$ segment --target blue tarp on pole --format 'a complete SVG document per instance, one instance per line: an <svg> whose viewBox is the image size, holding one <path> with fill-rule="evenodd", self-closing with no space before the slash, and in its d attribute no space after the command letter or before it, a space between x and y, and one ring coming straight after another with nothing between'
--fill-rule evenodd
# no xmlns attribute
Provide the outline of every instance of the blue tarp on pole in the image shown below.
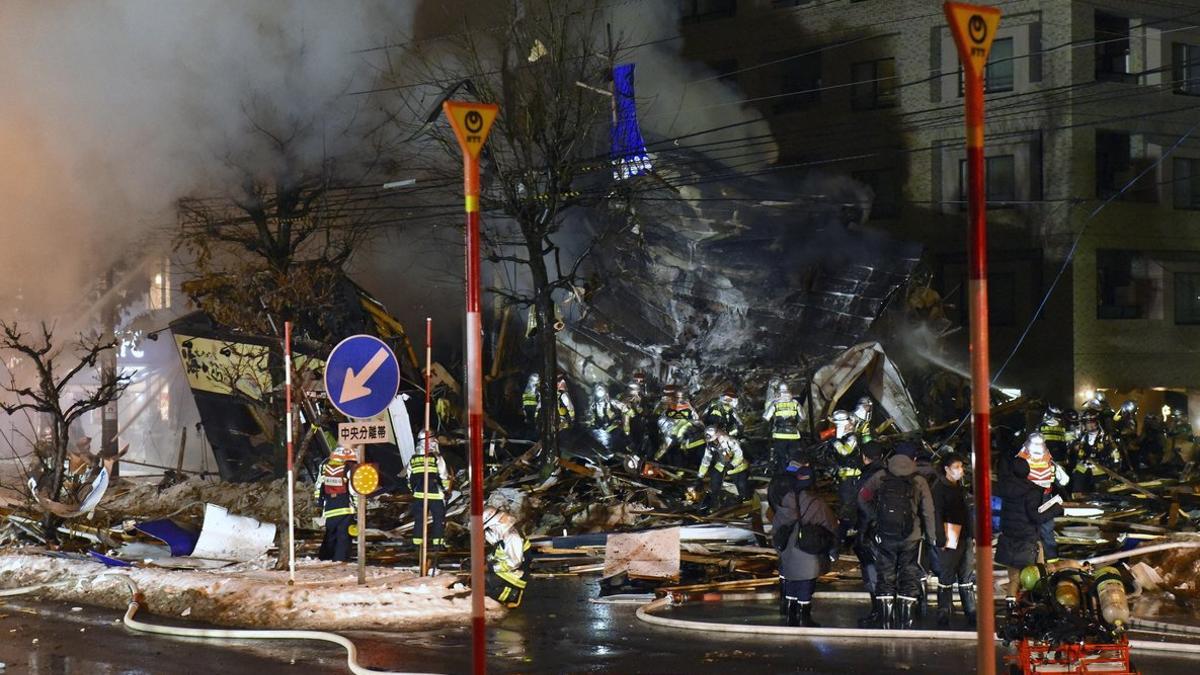
<svg viewBox="0 0 1200 675"><path fill-rule="evenodd" d="M613 71L615 118L611 131L611 156L614 168L614 179L622 180L647 173L653 168L638 124L634 83L634 63L616 66Z"/></svg>

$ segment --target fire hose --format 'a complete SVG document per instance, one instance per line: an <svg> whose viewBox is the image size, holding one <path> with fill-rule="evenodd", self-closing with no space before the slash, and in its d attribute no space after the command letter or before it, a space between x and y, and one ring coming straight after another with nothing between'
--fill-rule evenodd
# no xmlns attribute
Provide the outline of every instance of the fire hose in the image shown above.
<svg viewBox="0 0 1200 675"><path fill-rule="evenodd" d="M33 593L47 588L71 584L82 581L99 581L103 579L116 579L125 585L131 596L123 620L124 625L132 631L168 636L210 639L272 639L321 641L339 645L346 650L348 670L355 675L419 675L423 674L375 670L361 666L358 662L358 651L356 645L346 637L331 632L308 630L283 630L197 628L157 625L138 620L135 616L144 600L139 588L132 578L120 573L107 572L92 576L78 577L11 589L0 589L0 598Z"/></svg>
<svg viewBox="0 0 1200 675"><path fill-rule="evenodd" d="M672 598L668 596L640 606L636 612L637 618L643 622L658 626L704 632L768 635L783 635L808 638L893 639L916 640L947 640L963 642L975 642L978 636L974 631L954 630L913 630L816 627L812 628L739 623L739 624L677 619L653 615L658 611L673 604ZM1200 657L1200 644L1161 642L1150 640L1129 640L1131 649L1179 654Z"/></svg>

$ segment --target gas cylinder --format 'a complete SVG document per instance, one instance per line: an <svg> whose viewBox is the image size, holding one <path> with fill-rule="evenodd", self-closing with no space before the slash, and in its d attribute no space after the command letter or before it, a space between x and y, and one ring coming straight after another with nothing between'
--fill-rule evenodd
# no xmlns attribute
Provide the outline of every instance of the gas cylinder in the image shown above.
<svg viewBox="0 0 1200 675"><path fill-rule="evenodd" d="M1061 579L1055 585L1055 598L1059 605L1071 610L1077 610L1081 605L1081 593L1078 585L1070 579Z"/></svg>
<svg viewBox="0 0 1200 675"><path fill-rule="evenodd" d="M1123 630L1130 620L1130 610L1126 594L1125 579L1118 570L1112 567L1103 567L1095 574L1095 587L1103 620L1117 630Z"/></svg>

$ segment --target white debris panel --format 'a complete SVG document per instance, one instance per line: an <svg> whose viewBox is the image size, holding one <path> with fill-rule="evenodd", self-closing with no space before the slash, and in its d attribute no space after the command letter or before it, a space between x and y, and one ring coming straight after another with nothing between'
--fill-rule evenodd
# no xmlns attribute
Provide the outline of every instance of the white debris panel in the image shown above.
<svg viewBox="0 0 1200 675"><path fill-rule="evenodd" d="M815 372L810 390L813 412L818 419L827 417L859 378L864 378L870 394L894 421L897 428L903 432L917 431L919 427L916 409L900 371L888 357L879 342L864 342L849 348L828 364ZM808 405L800 405L801 418L807 421ZM853 407L854 401L842 402L842 407L848 410Z"/></svg>
<svg viewBox="0 0 1200 675"><path fill-rule="evenodd" d="M95 578L102 574L128 575L144 594L143 610L160 616L177 617L228 627L335 630L413 630L468 623L471 613L470 590L458 583L455 574L422 578L408 571L368 566L368 585L357 586L355 565L298 559L295 586L288 586L288 572L273 570L275 560L264 558L214 572L169 570L154 568L108 568L96 562L56 558L38 554L38 548L0 550L0 588L19 587L79 578L75 582L42 590L37 596L58 601L88 604L124 611L130 598L126 587L116 580ZM489 619L501 618L506 610L490 599L486 600Z"/></svg>
<svg viewBox="0 0 1200 675"><path fill-rule="evenodd" d="M608 534L606 542L603 576L607 578L626 571L633 578L678 579L680 572L680 528L667 528L640 532Z"/></svg>

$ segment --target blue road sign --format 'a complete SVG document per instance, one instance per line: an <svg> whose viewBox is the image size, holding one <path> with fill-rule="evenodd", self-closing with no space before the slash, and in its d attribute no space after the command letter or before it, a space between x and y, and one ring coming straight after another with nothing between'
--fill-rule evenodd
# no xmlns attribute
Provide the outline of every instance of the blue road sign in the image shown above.
<svg viewBox="0 0 1200 675"><path fill-rule="evenodd" d="M349 418L371 418L383 412L397 395L400 375L398 362L392 350L380 339L369 335L355 335L341 341L332 351L327 359L324 378L326 390L331 404Z"/></svg>

